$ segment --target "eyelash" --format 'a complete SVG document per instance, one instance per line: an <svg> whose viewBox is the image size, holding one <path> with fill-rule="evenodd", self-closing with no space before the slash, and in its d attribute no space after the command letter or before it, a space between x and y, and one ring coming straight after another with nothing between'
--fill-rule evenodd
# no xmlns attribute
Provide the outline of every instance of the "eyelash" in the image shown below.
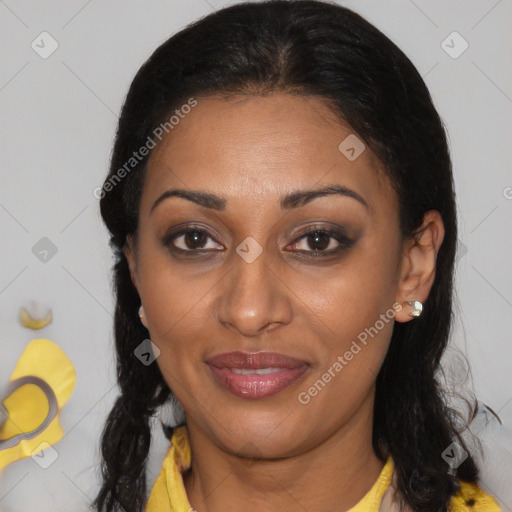
<svg viewBox="0 0 512 512"><path fill-rule="evenodd" d="M302 255L307 254L308 256L313 255L313 258L330 256L349 248L355 243L355 240L348 238L344 233L328 228L311 226L307 231L300 233L296 239L291 244L296 245L302 240L307 238L315 234L327 235L338 242L339 246L328 251L322 250L295 250ZM173 252L183 254L187 257L192 257L202 255L213 251L208 249L192 249L186 250L174 246L173 242L178 238L185 235L193 233L205 234L210 239L219 244L216 240L209 235L207 231L200 227L191 225L184 228L177 232L165 236L163 240L163 245ZM214 250L214 252L220 252L220 250Z"/></svg>

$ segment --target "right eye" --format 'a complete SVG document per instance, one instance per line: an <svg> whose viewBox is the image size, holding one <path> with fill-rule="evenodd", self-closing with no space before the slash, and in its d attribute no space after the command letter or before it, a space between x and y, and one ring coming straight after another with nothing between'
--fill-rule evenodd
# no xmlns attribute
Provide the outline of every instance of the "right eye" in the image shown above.
<svg viewBox="0 0 512 512"><path fill-rule="evenodd" d="M215 245L219 246L211 236L203 229L193 226L189 226L182 229L177 232L166 235L163 241L164 245L174 252L189 253L187 256L193 253L202 253L216 251L220 249L215 249ZM210 240L214 243L209 246L208 240ZM223 246L220 246L222 251Z"/></svg>

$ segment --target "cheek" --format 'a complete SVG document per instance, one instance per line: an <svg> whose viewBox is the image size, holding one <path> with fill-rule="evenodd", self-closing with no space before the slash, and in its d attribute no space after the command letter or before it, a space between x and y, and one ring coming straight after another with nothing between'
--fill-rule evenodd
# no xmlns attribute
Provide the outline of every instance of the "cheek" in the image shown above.
<svg viewBox="0 0 512 512"><path fill-rule="evenodd" d="M318 363L312 376L298 391L297 400L304 414L325 419L323 428L328 430L345 421L354 411L358 410L373 388L375 381L388 349L394 323L394 290L388 277L383 277L382 273L374 268L370 271L364 266L353 265L346 273L331 280L329 285L323 287L322 301L311 301L319 305L318 309L309 309L307 323L311 332L311 326L322 321L316 333L316 339L320 341L316 355Z"/></svg>
<svg viewBox="0 0 512 512"><path fill-rule="evenodd" d="M399 254L397 236L388 235L387 237L369 237L340 265L327 276L320 288L317 281L312 284L309 294L303 294L304 297L309 297L308 304L313 314L319 317L328 328L335 345L331 348L341 348L378 323L379 337L386 339L391 335L394 312L392 308L396 298ZM384 325L379 321L385 315Z"/></svg>
<svg viewBox="0 0 512 512"><path fill-rule="evenodd" d="M300 335L306 344L307 352L315 359L315 377L310 379L300 391L306 391L318 378L328 387L315 402L321 410L332 399L337 400L343 396L347 406L360 400L367 392L375 379L386 353L393 324L389 311L395 301L397 253L391 250L390 233L379 237L369 236L338 265L305 270L285 264L280 275L292 291L284 299L290 303L294 312L292 323L283 328ZM178 265L161 249L147 240L140 252L141 296L151 330L150 337L162 352L157 361L165 378L178 397L188 402L179 389L194 389L196 400L203 394L200 377L203 368L205 352L222 329L216 319L215 304L218 304L219 284L225 273L223 269L197 271L193 265ZM222 287L230 285L228 275Z"/></svg>
<svg viewBox="0 0 512 512"><path fill-rule="evenodd" d="M182 266L175 265L164 251L147 241L145 246L141 244L139 264L140 285L139 291L145 310L147 320L150 327L150 336L161 352L158 362L162 368L165 378L179 374L187 363L187 359L193 360L197 354L203 342L201 338L201 326L204 326L204 315L202 311L208 299L207 291L215 286L213 275L207 278L203 277L199 285L197 278L187 275Z"/></svg>
<svg viewBox="0 0 512 512"><path fill-rule="evenodd" d="M317 335L322 344L318 351L318 371L308 384L313 383L313 388L302 389L306 394L304 400L316 400L316 407L323 409L333 400L345 404L339 411L350 409L366 395L373 385L388 349L394 323L394 309L397 281L398 248L399 235L387 232L381 236L369 237L323 282L320 289L317 284L312 284L309 293L303 293L302 297L308 297L306 325L320 325ZM315 395L324 395L317 399Z"/></svg>
<svg viewBox="0 0 512 512"><path fill-rule="evenodd" d="M193 274L191 269L194 265L178 264L172 259L167 250L159 241L156 236L151 235L151 228L147 227L142 230L139 257L139 293L144 304L146 314L154 341L165 344L167 339L176 339L174 333L196 323L194 317L197 313L197 308L205 298L205 289L212 288L215 283L213 275L203 275L200 280L204 284L198 285L198 276Z"/></svg>
<svg viewBox="0 0 512 512"><path fill-rule="evenodd" d="M206 336L204 312L205 300L203 288L189 281L185 282L178 276L174 275L168 271L163 274L154 273L156 279L148 281L147 294L147 316L150 327L150 336L152 341L160 350L160 354L156 361L165 380L176 396L188 409L191 405L187 399L191 390L193 390L194 399L203 402L197 392L201 387L201 383L198 377L203 369L204 348L208 343Z"/></svg>
<svg viewBox="0 0 512 512"><path fill-rule="evenodd" d="M326 328L321 328L317 333L317 339L322 340L322 346L316 353L319 362L317 377L324 382L329 382L332 394L343 393L346 399L351 397L355 400L364 395L375 379L386 354L394 323L393 300L391 296L386 300L385 295L389 293L384 286L385 282L379 283L374 279L368 279L368 274L360 275L354 273L349 276L340 278L332 283L324 296L323 307L315 311L310 309L308 325L313 325L313 317L318 317Z"/></svg>
<svg viewBox="0 0 512 512"><path fill-rule="evenodd" d="M202 311L208 300L208 289L214 286L214 280L209 287L210 280L188 280L174 273L168 268L160 272L155 268L151 269L152 277L148 279L144 288L144 303L148 320L153 336L164 344L177 338L176 333L192 335L198 327L204 322Z"/></svg>

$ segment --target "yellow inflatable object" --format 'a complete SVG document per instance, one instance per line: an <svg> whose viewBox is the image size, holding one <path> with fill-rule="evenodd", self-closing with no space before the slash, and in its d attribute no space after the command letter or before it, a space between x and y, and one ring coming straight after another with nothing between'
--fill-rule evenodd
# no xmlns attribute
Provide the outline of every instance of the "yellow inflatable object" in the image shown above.
<svg viewBox="0 0 512 512"><path fill-rule="evenodd" d="M45 327L51 323L53 319L51 310L48 311L44 318L38 319L31 316L28 311L24 308L20 308L20 324L24 327L28 328L32 330L37 330L41 329Z"/></svg>
<svg viewBox="0 0 512 512"><path fill-rule="evenodd" d="M7 395L0 404L0 472L10 463L36 454L59 441L64 435L60 422L60 410L70 397L76 383L76 375L73 364L62 350L53 341L46 339L35 339L28 344L21 356L11 376Z"/></svg>

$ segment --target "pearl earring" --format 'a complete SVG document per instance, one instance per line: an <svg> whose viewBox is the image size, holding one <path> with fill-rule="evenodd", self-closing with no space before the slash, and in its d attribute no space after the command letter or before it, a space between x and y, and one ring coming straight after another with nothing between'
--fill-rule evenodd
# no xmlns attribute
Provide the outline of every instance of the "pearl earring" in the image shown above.
<svg viewBox="0 0 512 512"><path fill-rule="evenodd" d="M145 312L143 306L141 305L138 311L138 312L140 319L140 320L144 327L148 328L146 321Z"/></svg>
<svg viewBox="0 0 512 512"><path fill-rule="evenodd" d="M407 304L415 309L410 313L409 312L409 316L415 317L419 317L421 314L423 310L423 306L422 302L416 300L414 301L408 301Z"/></svg>

